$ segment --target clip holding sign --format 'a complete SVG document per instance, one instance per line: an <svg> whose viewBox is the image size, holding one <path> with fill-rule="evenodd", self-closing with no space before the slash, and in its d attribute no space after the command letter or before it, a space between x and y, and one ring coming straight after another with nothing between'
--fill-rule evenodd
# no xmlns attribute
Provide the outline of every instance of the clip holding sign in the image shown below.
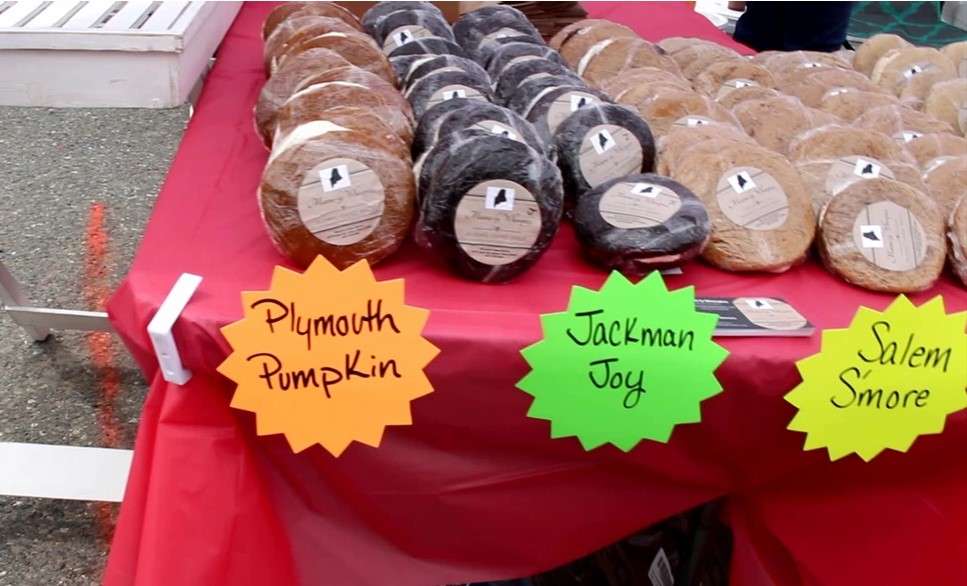
<svg viewBox="0 0 967 586"><path fill-rule="evenodd" d="M174 324L199 286L202 280L201 276L183 272L179 277L147 327L147 331L165 380L183 386L191 377L191 372L184 368L172 332Z"/></svg>

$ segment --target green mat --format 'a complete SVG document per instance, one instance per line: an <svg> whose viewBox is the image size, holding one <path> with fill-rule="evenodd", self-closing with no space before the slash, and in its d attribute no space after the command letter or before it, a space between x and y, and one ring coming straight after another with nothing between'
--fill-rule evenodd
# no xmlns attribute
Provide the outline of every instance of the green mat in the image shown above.
<svg viewBox="0 0 967 586"><path fill-rule="evenodd" d="M899 35L916 45L937 47L958 41L967 40L967 32L941 21L941 2L855 2L847 35L854 39L865 39L879 33L891 33Z"/></svg>

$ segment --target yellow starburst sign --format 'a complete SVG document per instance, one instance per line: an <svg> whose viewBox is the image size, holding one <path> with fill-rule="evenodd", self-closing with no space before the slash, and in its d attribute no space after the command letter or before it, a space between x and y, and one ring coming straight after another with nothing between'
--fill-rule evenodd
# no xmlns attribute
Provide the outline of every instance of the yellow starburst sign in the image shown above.
<svg viewBox="0 0 967 586"><path fill-rule="evenodd" d="M341 272L320 255L303 274L276 266L269 291L242 292L244 318L220 329L234 351L217 369L237 384L230 406L255 413L257 435L284 434L294 452L299 452L317 443L337 457L354 441L378 447L386 425L411 425L410 401L433 391L423 369L439 351L421 336L429 311L404 304L404 280L376 281L367 262L361 261Z"/></svg>
<svg viewBox="0 0 967 586"><path fill-rule="evenodd" d="M861 306L848 328L823 331L821 352L796 363L804 381L785 396L798 410L788 429L806 433L805 450L827 447L831 461L855 453L868 462L885 449L907 452L918 435L942 433L947 416L967 407L967 312L947 315L940 296L918 307L901 294L883 313Z"/></svg>

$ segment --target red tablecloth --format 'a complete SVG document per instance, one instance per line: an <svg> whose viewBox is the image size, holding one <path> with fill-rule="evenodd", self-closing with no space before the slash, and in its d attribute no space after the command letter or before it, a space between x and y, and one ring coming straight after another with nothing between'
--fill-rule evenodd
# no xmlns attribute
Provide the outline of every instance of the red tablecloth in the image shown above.
<svg viewBox="0 0 967 586"><path fill-rule="evenodd" d="M266 154L252 128L251 109L263 79L258 28L269 6L249 3L242 10L224 42L156 206L132 269L108 308L114 324L152 383L139 431L131 475L104 581L112 585L226 584L427 585L527 575L575 558L641 527L715 497L730 495L728 514L736 534L735 585L967 584L967 505L963 455L967 442L967 412L951 417L944 435L920 438L907 455L888 453L867 465L852 457L833 465L822 452L803 453L803 435L784 430L794 411L781 396L799 381L793 361L816 351L820 339L730 339L723 342L732 354L717 373L726 391L703 404L703 422L677 428L668 444L645 442L628 454L608 447L585 453L575 439L551 440L548 423L525 417L531 399L513 386L528 369L517 351L540 337L538 314L565 308L571 284L599 287L606 275L581 261L571 229L565 226L537 266L510 286L486 286L455 278L411 245L376 270L380 278L406 277L408 303L433 310L424 334L443 351L427 370L437 392L413 402L413 426L388 428L379 449L354 444L338 460L316 447L294 456L280 436L255 437L253 416L228 408L233 386L214 372L228 349L217 328L240 317L240 291L267 287L273 265L286 262L273 250L260 222L254 194ZM845 285L811 262L781 275L735 276L695 263L667 281L674 287L695 284L700 295L773 295L787 298L821 328L844 326L861 303L881 310L892 300ZM144 328L180 272L199 273L205 280L173 331L183 358L195 377L182 388L161 379ZM647 39L691 35L732 42L684 5L593 4L590 12L632 25ZM967 294L947 279L917 301L942 293L952 308L967 309Z"/></svg>

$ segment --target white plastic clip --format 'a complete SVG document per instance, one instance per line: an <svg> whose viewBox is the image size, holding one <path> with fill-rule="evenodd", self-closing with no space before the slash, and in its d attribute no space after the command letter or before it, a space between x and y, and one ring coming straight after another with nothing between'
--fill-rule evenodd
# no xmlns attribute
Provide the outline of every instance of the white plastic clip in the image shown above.
<svg viewBox="0 0 967 586"><path fill-rule="evenodd" d="M201 276L187 273L183 273L176 282L147 327L148 333L165 380L183 386L191 377L191 372L184 368L175 342L172 333L172 327L197 289L202 280Z"/></svg>

